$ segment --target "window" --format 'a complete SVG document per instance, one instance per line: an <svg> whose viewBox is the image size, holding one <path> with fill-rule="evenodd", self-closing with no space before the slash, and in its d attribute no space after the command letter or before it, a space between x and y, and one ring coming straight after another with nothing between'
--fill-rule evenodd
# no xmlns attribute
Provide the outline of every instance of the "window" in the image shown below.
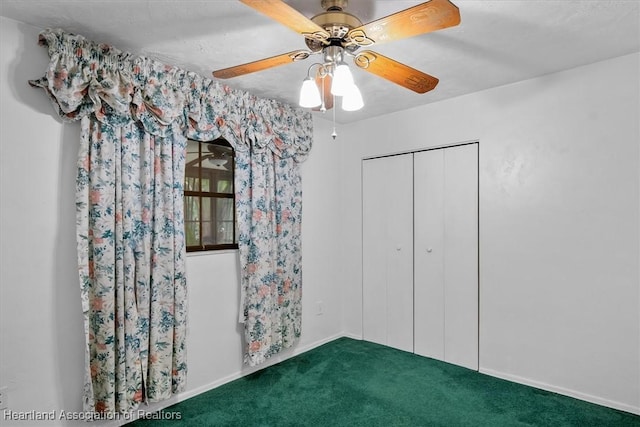
<svg viewBox="0 0 640 427"><path fill-rule="evenodd" d="M213 141L203 142L188 140L185 174L184 195L185 229L187 252L198 251L228 249L234 249L238 248L236 233L234 189L234 151L230 144L223 138L219 138Z"/></svg>

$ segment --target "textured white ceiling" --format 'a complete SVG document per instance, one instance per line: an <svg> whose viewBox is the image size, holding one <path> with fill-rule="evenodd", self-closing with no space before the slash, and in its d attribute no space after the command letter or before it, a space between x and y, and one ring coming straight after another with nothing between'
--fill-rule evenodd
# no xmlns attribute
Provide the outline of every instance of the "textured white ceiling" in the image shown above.
<svg viewBox="0 0 640 427"><path fill-rule="evenodd" d="M357 112L345 112L338 108L335 119L344 123L401 110L626 54L640 51L640 0L451 0L460 8L461 22L459 26L373 47L373 50L439 78L440 82L435 90L421 95L353 67L354 78L363 92L365 107ZM252 61L306 47L302 36L235 0L0 0L0 15L41 28L61 28L99 42L109 43L122 50L144 55L211 77L211 71ZM315 58L224 81L227 85L296 105L300 85ZM349 0L348 10L366 23L420 3L421 1L383 1ZM289 4L310 18L321 11L320 0L288 0ZM607 84L604 78L593 85ZM34 49L41 49L33 40Z"/></svg>

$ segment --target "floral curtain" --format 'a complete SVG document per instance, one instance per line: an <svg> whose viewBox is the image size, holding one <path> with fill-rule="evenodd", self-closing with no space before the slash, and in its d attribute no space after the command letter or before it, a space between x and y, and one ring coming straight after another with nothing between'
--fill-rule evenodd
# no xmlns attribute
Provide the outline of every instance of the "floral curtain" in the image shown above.
<svg viewBox="0 0 640 427"><path fill-rule="evenodd" d="M40 44L47 47L50 60L45 76L29 83L46 91L59 115L66 121L81 120L81 146L78 159L77 192L77 232L79 272L85 321L86 351L85 411L128 411L143 401L160 401L184 389L186 378L186 318L187 312L183 207L183 185L186 137L204 141L223 136L236 148L236 205L238 222L245 333L245 361L253 366L294 343L300 334L301 276L301 186L298 163L304 161L311 147L312 125L311 114L271 100L261 99L190 72L143 57L138 57L60 30L45 30L40 36Z"/></svg>
<svg viewBox="0 0 640 427"><path fill-rule="evenodd" d="M302 198L299 172L292 158L274 158L271 152L264 150L239 152L236 158L236 192L247 195L238 199L239 247L243 263L241 282L243 287L244 303L245 338L247 342L246 362L252 366L262 363L267 358L283 349L291 346L301 334L301 243L300 238Z"/></svg>
<svg viewBox="0 0 640 427"><path fill-rule="evenodd" d="M121 127L114 127L84 116L81 123L81 144L79 153L76 195L79 269L87 336L86 359L88 376L85 382L85 410L101 412L126 412L144 400L157 401L169 398L171 394L182 390L186 380L186 281L184 267L184 229L182 225L182 183L184 174L185 138L179 134L168 137L154 137L134 123Z"/></svg>

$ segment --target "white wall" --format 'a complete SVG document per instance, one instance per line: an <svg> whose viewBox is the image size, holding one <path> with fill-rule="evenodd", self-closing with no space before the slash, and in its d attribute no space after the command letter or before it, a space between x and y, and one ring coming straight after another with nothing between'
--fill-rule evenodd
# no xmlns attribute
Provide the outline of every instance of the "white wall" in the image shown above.
<svg viewBox="0 0 640 427"><path fill-rule="evenodd" d="M8 386L9 409L16 411L80 411L83 374L84 341L75 248L75 165L79 139L79 124L64 124L58 119L44 91L29 87L26 80L44 75L48 59L45 49L37 45L39 29L0 17L0 169L1 173L0 208L0 386ZM272 361L280 360L341 335L341 298L338 273L339 252L335 250L339 235L339 213L336 209L340 176L327 170L326 165L335 161L333 148L328 137L330 130L328 122L320 121L315 124L316 141L310 157L302 166L304 202L303 249L303 334L298 345ZM250 371L242 367L241 326L237 323L239 291L237 254L234 250L212 255L188 255L187 270L189 279L188 390L173 400L186 398ZM322 301L323 315L316 315L318 301ZM6 424L0 410L0 423ZM71 424L59 420L60 425Z"/></svg>
<svg viewBox="0 0 640 427"><path fill-rule="evenodd" d="M483 372L567 394L640 414L639 191L640 54L634 54L353 124L343 129L342 202L344 249L345 328L348 333L361 335L361 158L368 156L480 140L480 367Z"/></svg>
<svg viewBox="0 0 640 427"><path fill-rule="evenodd" d="M75 210L74 206L75 158L79 143L78 126L63 126L54 116L48 99L27 84L27 79L41 76L47 63L44 48L34 49L37 32L31 28L4 18L0 18L0 183L0 385L8 387L8 402L11 409L21 410L32 409L79 408L82 385L83 347L83 330L75 252Z"/></svg>

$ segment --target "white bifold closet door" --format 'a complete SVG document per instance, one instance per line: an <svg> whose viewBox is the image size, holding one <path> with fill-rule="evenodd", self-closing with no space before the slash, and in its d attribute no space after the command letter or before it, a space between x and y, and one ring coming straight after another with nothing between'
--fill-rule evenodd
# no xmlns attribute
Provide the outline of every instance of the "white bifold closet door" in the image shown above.
<svg viewBox="0 0 640 427"><path fill-rule="evenodd" d="M413 155L407 154L363 161L363 339L407 351L413 351L413 176Z"/></svg>
<svg viewBox="0 0 640 427"><path fill-rule="evenodd" d="M454 147L414 153L414 224L415 228L414 257L415 276L414 281L414 353L478 370L478 170L477 143Z"/></svg>

